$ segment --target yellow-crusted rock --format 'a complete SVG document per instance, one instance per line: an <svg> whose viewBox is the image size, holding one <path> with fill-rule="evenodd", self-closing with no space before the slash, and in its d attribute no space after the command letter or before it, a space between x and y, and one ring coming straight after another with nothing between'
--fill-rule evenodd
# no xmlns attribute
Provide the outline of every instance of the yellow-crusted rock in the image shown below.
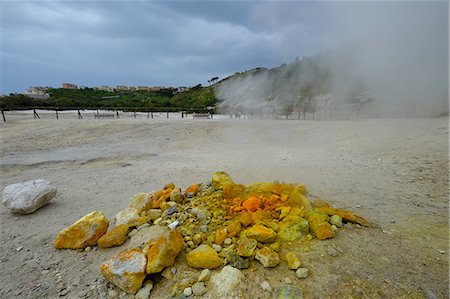
<svg viewBox="0 0 450 299"><path fill-rule="evenodd" d="M115 225L117 226L123 224L127 224L130 220L135 219L140 217L140 213L137 209L133 208L126 208L122 210L115 215Z"/></svg>
<svg viewBox="0 0 450 299"><path fill-rule="evenodd" d="M284 204L286 205L294 207L301 208L305 210L311 210L311 204L309 200L304 195L306 192L306 187L303 185L297 185L289 194L287 202Z"/></svg>
<svg viewBox="0 0 450 299"><path fill-rule="evenodd" d="M288 252L286 255L286 261L288 265L289 269L294 270L298 269L301 265L301 261L300 260L296 254L292 252Z"/></svg>
<svg viewBox="0 0 450 299"><path fill-rule="evenodd" d="M97 243L99 247L103 248L107 248L122 245L127 239L127 235L129 231L129 227L126 223L121 225L117 226L113 229L105 234L101 237L100 238Z"/></svg>
<svg viewBox="0 0 450 299"><path fill-rule="evenodd" d="M169 233L158 238L148 250L147 255L148 262L147 263L146 271L148 274L161 272L165 267L172 266L183 245L183 237L181 233L177 230L173 230L169 232Z"/></svg>
<svg viewBox="0 0 450 299"><path fill-rule="evenodd" d="M66 248L73 249L82 249L92 245L96 245L99 238L106 233L109 225L108 219L101 212L95 211L83 217L70 226L59 232L54 242L54 247L57 249L62 249Z"/></svg>
<svg viewBox="0 0 450 299"><path fill-rule="evenodd" d="M267 246L265 246L256 252L255 259L261 262L261 264L265 267L274 267L278 265L280 261L278 254Z"/></svg>
<svg viewBox="0 0 450 299"><path fill-rule="evenodd" d="M229 184L234 184L234 183L230 176L225 172L217 172L213 175L212 180L212 186L214 190L218 190L223 188L224 187Z"/></svg>
<svg viewBox="0 0 450 299"><path fill-rule="evenodd" d="M310 212L307 214L307 218L309 222L310 228L311 233L316 237L321 240L322 240L334 237L334 232L332 229L331 225L329 223L329 217L325 214L314 212Z"/></svg>
<svg viewBox="0 0 450 299"><path fill-rule="evenodd" d="M309 226L308 221L301 217L294 215L290 214L283 218L283 220L278 224L279 230L278 234L281 240L286 241L294 241L302 237L306 236L309 232Z"/></svg>
<svg viewBox="0 0 450 299"><path fill-rule="evenodd" d="M248 238L244 236L243 238L242 236L238 242L237 254L241 256L247 257L251 257L253 255L257 245L257 241L254 239Z"/></svg>
<svg viewBox="0 0 450 299"><path fill-rule="evenodd" d="M145 209L147 203L150 199L148 195L145 193L141 192L141 193L136 194L132 199L130 203L129 207L135 209L140 213Z"/></svg>
<svg viewBox="0 0 450 299"><path fill-rule="evenodd" d="M277 235L275 231L262 225L258 224L256 224L246 231L245 233L248 238L252 238L258 241L259 242L267 243L271 243L275 241L277 237Z"/></svg>
<svg viewBox="0 0 450 299"><path fill-rule="evenodd" d="M187 263L190 267L196 268L209 269L213 269L218 267L222 265L222 263L217 253L214 249L207 245L201 245L188 253L186 257Z"/></svg>
<svg viewBox="0 0 450 299"><path fill-rule="evenodd" d="M141 287L146 275L145 271L147 260L143 251L139 249L130 249L122 252L105 262L101 264L100 269L106 279L124 291L130 294L135 294Z"/></svg>

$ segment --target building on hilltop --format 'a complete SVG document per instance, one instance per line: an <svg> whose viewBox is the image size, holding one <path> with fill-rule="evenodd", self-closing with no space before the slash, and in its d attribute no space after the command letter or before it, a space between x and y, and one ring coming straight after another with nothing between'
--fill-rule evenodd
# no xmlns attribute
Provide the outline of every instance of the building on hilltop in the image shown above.
<svg viewBox="0 0 450 299"><path fill-rule="evenodd" d="M117 87L116 85L116 90L121 91L125 91L129 90L128 86L118 85Z"/></svg>
<svg viewBox="0 0 450 299"><path fill-rule="evenodd" d="M65 89L77 89L77 85L68 83L62 83L62 88Z"/></svg>
<svg viewBox="0 0 450 299"><path fill-rule="evenodd" d="M48 87L29 87L23 94L28 97L36 99L47 99L51 96L47 93Z"/></svg>

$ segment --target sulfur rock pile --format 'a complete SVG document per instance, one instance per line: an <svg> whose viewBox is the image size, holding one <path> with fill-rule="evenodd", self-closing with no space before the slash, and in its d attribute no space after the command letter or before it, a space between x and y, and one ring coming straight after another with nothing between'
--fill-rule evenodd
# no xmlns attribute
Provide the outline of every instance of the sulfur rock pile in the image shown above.
<svg viewBox="0 0 450 299"><path fill-rule="evenodd" d="M299 240L306 245L313 237L321 240L333 238L344 222L367 226L368 222L363 218L351 212L333 208L324 200L309 201L306 186L301 185L272 182L257 183L247 186L236 184L225 172L218 172L213 175L211 182L206 184L193 184L183 191L172 183L168 184L161 190L147 194L139 193L131 200L130 205L115 216L115 226L108 231L109 222L102 213L96 211L85 216L59 233L54 243L55 248L83 249L95 245L101 248L120 246L129 239L127 248L101 265L100 270L106 279L129 294L150 293L152 281L145 282L147 275L170 271L180 253L184 250L187 266L204 270L197 281L178 284L173 293L187 296L205 294L209 288L213 297L227 296L243 277L240 269L248 268L252 262L259 262L265 267L275 267L285 261L289 269L297 270L297 277L301 278L308 276L308 269L300 268L301 264L299 257L293 251L281 256L282 249ZM227 266L209 278L209 270Z"/></svg>

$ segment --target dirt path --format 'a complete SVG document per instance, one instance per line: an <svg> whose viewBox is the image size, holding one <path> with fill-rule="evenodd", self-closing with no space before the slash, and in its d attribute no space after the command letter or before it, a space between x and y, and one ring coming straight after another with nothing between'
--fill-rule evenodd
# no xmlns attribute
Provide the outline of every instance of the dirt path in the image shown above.
<svg viewBox="0 0 450 299"><path fill-rule="evenodd" d="M10 116L11 121L0 125L1 188L18 181L45 177L58 184L58 200L28 216L13 215L0 206L0 298L52 298L63 295L69 298L107 297L113 287L105 282L98 269L100 263L122 249L96 250L90 252L54 251L52 243L57 232L92 210L102 210L110 219L127 204L135 193L156 190L172 180L177 186L187 187L191 183L208 181L215 171L224 170L237 182L246 184L259 181L305 182L312 194L322 197L339 207L352 210L368 218L373 224L372 228L343 229L333 240L313 242L310 250L297 249L310 273L308 279L300 280L284 266L267 271L254 262L250 270L243 270L247 281L239 290L241 298L272 298L260 286L261 281L268 280L273 287L285 284L285 276L302 289L306 298L398 298L447 298L449 293L448 266L449 257L448 194L448 118L403 120L372 120L345 122L190 120L162 120L132 119L104 120L50 119L34 120ZM152 298L165 298L174 281L162 279L152 291ZM200 271L185 268L182 255L176 265L181 275L194 276ZM336 257L329 256L326 250L334 245L344 252Z"/></svg>

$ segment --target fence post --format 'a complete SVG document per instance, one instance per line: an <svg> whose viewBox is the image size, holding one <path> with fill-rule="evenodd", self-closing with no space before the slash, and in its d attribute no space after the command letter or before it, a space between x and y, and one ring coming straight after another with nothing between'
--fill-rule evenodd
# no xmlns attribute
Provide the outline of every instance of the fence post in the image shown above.
<svg viewBox="0 0 450 299"><path fill-rule="evenodd" d="M6 122L5 113L4 115L4 111L2 108L2 113L3 121Z"/></svg>

